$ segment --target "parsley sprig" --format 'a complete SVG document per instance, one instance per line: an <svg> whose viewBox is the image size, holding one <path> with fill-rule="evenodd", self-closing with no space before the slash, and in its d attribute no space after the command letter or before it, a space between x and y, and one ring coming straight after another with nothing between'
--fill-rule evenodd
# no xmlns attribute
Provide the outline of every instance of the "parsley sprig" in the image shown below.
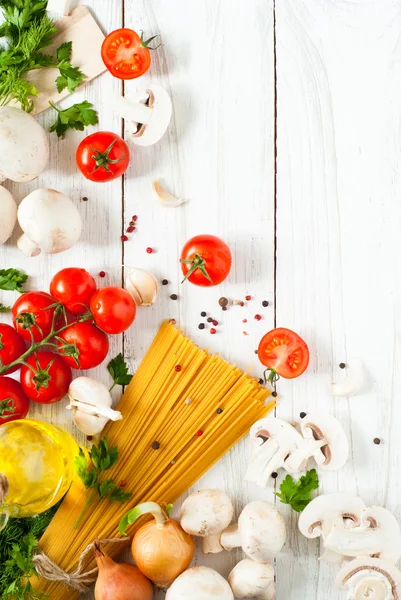
<svg viewBox="0 0 401 600"><path fill-rule="evenodd" d="M111 391L116 385L125 386L129 384L133 376L128 373L128 367L121 353L111 360L107 367L110 374L113 379L113 384L109 391Z"/></svg>
<svg viewBox="0 0 401 600"><path fill-rule="evenodd" d="M22 285L27 281L28 277L26 274L16 269L11 268L9 269L0 269L0 289L8 291L17 291L23 294Z"/></svg>
<svg viewBox="0 0 401 600"><path fill-rule="evenodd" d="M51 102L48 103L57 111L57 118L49 130L52 132L56 132L58 136L64 139L68 130L73 129L83 131L85 126L98 124L98 114L92 107L93 105L88 101L84 101L84 102L77 104L63 110L59 109Z"/></svg>
<svg viewBox="0 0 401 600"><path fill-rule="evenodd" d="M117 484L111 479L103 479L102 475L117 463L119 454L117 447L109 447L108 440L107 436L99 441L98 445L94 444L89 452L90 462L81 448L79 454L75 459L75 468L78 475L86 489L86 502L81 514L75 525L75 529L78 528L87 510L94 504L102 500L108 500L123 503L131 498L132 494L124 491L124 488Z"/></svg>
<svg viewBox="0 0 401 600"><path fill-rule="evenodd" d="M296 482L291 475L287 475L280 485L280 493L276 493L276 495L284 504L288 504L297 512L302 512L306 506L310 503L312 494L314 490L318 489L319 483L318 475L316 469L310 470Z"/></svg>
<svg viewBox="0 0 401 600"><path fill-rule="evenodd" d="M82 83L86 76L80 71L79 67L75 67L71 64L72 46L72 41L63 43L56 51L57 62L58 60L57 68L59 69L60 73L56 80L56 86L59 93L68 88L69 92L73 93L78 86Z"/></svg>

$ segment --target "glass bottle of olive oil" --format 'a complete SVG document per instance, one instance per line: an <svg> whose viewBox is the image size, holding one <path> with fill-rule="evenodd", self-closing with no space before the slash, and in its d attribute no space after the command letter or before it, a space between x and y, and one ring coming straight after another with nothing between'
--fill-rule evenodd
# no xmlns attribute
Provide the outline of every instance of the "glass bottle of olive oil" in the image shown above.
<svg viewBox="0 0 401 600"><path fill-rule="evenodd" d="M75 476L74 465L74 458L78 453L78 446L72 437L66 432L61 429L50 424L34 420L24 419L10 422L0 426L0 483L2 483L2 495L0 492L0 531L6 524L9 517L25 517L40 514L57 503L69 489L71 483Z"/></svg>

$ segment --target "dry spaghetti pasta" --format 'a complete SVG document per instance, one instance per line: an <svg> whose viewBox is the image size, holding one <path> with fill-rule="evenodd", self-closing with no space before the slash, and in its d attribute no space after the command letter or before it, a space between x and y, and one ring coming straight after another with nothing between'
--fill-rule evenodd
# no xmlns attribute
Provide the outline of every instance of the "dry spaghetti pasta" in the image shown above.
<svg viewBox="0 0 401 600"><path fill-rule="evenodd" d="M101 503L93 507L77 531L73 529L84 503L85 492L79 482L74 483L40 542L40 549L65 571L71 571L76 567L80 554L94 538L112 538L118 535L118 524L123 515L132 507L143 501L174 502L235 444L246 434L253 423L268 413L275 404L266 402L270 393L256 380L217 356L203 351L171 324L164 322L117 408L123 413L123 421L111 424L107 429L110 444L118 446L120 458L117 465L110 472L110 477L127 481L127 490L134 493L131 501L123 505ZM58 600L71 600L77 597L77 593L61 584L42 580L34 582L35 588ZM112 556L121 551L123 544L105 545L106 552ZM157 451L151 447L156 440L161 445ZM86 568L93 568L94 562L88 559ZM133 534L139 525L134 525L128 533Z"/></svg>

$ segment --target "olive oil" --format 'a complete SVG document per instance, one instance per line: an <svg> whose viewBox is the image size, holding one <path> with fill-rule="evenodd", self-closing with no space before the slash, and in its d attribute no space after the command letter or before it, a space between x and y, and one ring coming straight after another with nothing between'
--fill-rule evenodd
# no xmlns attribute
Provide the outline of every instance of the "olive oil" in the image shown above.
<svg viewBox="0 0 401 600"><path fill-rule="evenodd" d="M0 529L7 521L8 517L25 517L40 514L57 503L69 489L71 483L75 476L74 467L74 458L78 451L78 446L71 436L61 429L50 424L34 420L23 419L4 424L0 428L0 474L7 478L9 487L6 497L0 507Z"/></svg>

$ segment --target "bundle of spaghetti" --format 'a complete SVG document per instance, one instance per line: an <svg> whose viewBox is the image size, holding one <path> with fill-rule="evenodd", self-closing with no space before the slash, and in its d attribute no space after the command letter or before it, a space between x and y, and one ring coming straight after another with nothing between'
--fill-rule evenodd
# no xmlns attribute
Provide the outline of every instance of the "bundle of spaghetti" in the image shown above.
<svg viewBox="0 0 401 600"><path fill-rule="evenodd" d="M270 391L260 385L259 381L215 355L211 355L199 348L178 329L166 322L161 327L118 406L123 415L123 420L109 425L106 430L110 445L119 446L119 461L110 471L110 478L127 481L126 490L133 493L132 499L122 505L104 501L90 508L79 528L74 531L74 525L80 515L85 499L85 491L79 482L74 483L40 542L41 550L68 573L74 569L82 552L95 538L104 539L119 537L118 523L129 509L144 501L163 503L174 502L187 490L217 461L248 432L253 423L264 416L275 406L267 401ZM77 597L77 592L54 582L33 579L33 583L36 589L57 600L71 600ZM122 551L123 544L105 545L106 552L112 556ZM132 536L139 525L135 524L127 532ZM86 567L92 569L95 561L89 558Z"/></svg>

